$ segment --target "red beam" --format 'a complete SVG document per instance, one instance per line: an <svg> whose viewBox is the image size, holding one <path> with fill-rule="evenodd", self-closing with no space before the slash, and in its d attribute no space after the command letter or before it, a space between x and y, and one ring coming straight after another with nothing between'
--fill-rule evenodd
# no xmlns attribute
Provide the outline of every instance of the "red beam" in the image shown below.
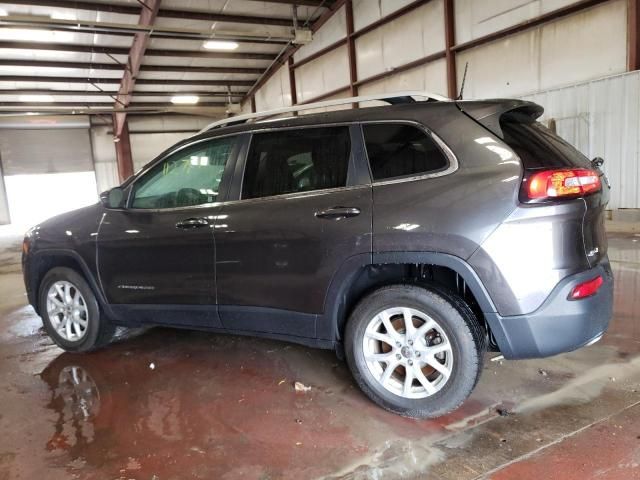
<svg viewBox="0 0 640 480"><path fill-rule="evenodd" d="M107 46L85 45L60 43L13 41L0 41L0 49L43 50L82 53L86 53L124 56L130 54L130 49L119 47ZM176 57L180 58L187 57L198 58L221 59L262 60L268 61L273 60L275 56L272 54L245 52L225 52L203 51L180 50L158 49L147 49L145 55L147 56Z"/></svg>
<svg viewBox="0 0 640 480"><path fill-rule="evenodd" d="M628 34L629 44L628 67L629 71L640 70L640 0L629 0L628 7Z"/></svg>
<svg viewBox="0 0 640 480"><path fill-rule="evenodd" d="M452 49L455 45L455 21L454 0L445 0L444 6L445 10L445 44L446 60L447 82L448 96L453 99L457 97L457 78L455 53Z"/></svg>
<svg viewBox="0 0 640 480"><path fill-rule="evenodd" d="M130 49L128 60L116 99L116 108L127 108L131 100L131 94L133 93L135 84L149 39L148 33L136 33ZM160 0L146 0L141 11L138 23L139 26L149 27L153 26L159 10ZM114 137L119 138L125 126L126 111L114 113Z"/></svg>
<svg viewBox="0 0 640 480"><path fill-rule="evenodd" d="M246 24L269 25L291 27L293 22L289 18L230 14L201 11L166 9L159 10L158 16L165 18L173 18L219 22ZM138 15L140 11L135 2L127 5L70 0L0 0L0 4L29 5L44 7L62 8L115 13L127 15ZM146 3L150 6L156 1L146 0Z"/></svg>
<svg viewBox="0 0 640 480"><path fill-rule="evenodd" d="M354 97L358 95L358 89L357 82L358 81L357 70L355 40L353 35L355 27L354 28L353 7L352 0L347 0L345 4L346 22L347 44L347 51L349 67L350 83L350 94ZM357 109L357 104L353 104L352 107Z"/></svg>
<svg viewBox="0 0 640 480"><path fill-rule="evenodd" d="M112 84L120 84L122 79L114 78L74 77L52 76L28 76L0 75L0 81L23 82L67 83L86 83L99 85ZM143 85L173 85L178 86L191 85L214 86L236 86L234 87L250 86L253 84L253 80L214 80L200 79L196 80L152 79L138 79L136 84Z"/></svg>
<svg viewBox="0 0 640 480"><path fill-rule="evenodd" d="M289 86L290 86L291 102L292 106L297 104L297 91L296 86L295 71L293 67L293 57L289 57L288 62Z"/></svg>
<svg viewBox="0 0 640 480"><path fill-rule="evenodd" d="M116 136L118 141L115 144L117 168L120 182L124 182L128 178L133 175L133 163L132 158L128 123L125 118L120 134ZM113 114L113 122L115 126L117 114Z"/></svg>

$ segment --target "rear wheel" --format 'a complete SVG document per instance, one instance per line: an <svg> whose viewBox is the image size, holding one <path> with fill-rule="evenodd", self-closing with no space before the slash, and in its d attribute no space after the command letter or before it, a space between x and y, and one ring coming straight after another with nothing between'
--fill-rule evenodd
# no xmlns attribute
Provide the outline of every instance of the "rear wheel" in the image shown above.
<svg viewBox="0 0 640 480"><path fill-rule="evenodd" d="M345 349L348 364L360 388L375 402L386 409L405 416L425 418L437 417L456 409L471 393L479 377L484 349L484 334L471 310L459 299L447 293L410 285L396 285L382 288L365 297L357 306L349 320L345 334Z"/></svg>
<svg viewBox="0 0 640 480"><path fill-rule="evenodd" d="M100 308L94 293L82 276L72 269L61 267L57 267L49 271L45 276L41 284L39 299L39 308L45 328L50 336L57 345L69 352L85 352L99 348L109 343L114 337L116 328L101 316Z"/></svg>

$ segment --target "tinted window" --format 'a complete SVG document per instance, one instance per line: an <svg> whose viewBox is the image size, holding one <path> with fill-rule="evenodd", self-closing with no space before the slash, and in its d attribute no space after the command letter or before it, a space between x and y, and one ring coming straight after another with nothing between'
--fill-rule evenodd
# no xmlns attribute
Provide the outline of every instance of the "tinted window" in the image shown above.
<svg viewBox="0 0 640 480"><path fill-rule="evenodd" d="M246 199L345 186L350 154L350 140L348 127L322 127L253 134L244 177L242 198Z"/></svg>
<svg viewBox="0 0 640 480"><path fill-rule="evenodd" d="M530 169L556 167L562 168L578 166L584 168L591 168L590 160L575 148L528 115L515 113L502 116L500 124L502 129L504 141L515 151L522 161L525 168Z"/></svg>
<svg viewBox="0 0 640 480"><path fill-rule="evenodd" d="M374 180L378 180L429 173L444 169L448 166L448 160L433 140L422 130L410 125L394 124L363 125L364 134L368 156Z"/></svg>
<svg viewBox="0 0 640 480"><path fill-rule="evenodd" d="M184 149L170 156L166 160L162 161L135 183L132 207L140 209L150 209L184 207L216 202L218 190L225 167L236 139L227 137L198 144Z"/></svg>

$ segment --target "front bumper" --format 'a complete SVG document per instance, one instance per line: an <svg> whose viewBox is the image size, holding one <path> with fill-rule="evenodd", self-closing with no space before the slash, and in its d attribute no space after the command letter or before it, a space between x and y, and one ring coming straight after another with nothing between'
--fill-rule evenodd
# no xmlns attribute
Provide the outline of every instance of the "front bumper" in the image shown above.
<svg viewBox="0 0 640 480"><path fill-rule="evenodd" d="M506 359L540 358L574 350L598 340L606 330L612 317L613 305L613 289L614 281L608 258L604 258L598 266L583 272L567 277L557 285L543 304L535 311L529 314L503 317L496 313L484 313L500 349ZM595 278L599 273L605 281L596 294L590 297L574 301L566 300L574 285Z"/></svg>

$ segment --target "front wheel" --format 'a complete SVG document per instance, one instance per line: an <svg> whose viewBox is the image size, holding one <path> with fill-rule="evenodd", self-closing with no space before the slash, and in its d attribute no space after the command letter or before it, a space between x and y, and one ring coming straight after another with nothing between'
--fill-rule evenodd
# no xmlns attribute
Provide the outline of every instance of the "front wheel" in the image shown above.
<svg viewBox="0 0 640 480"><path fill-rule="evenodd" d="M485 341L484 333L472 312L464 302L450 294L411 285L396 285L378 289L366 297L357 305L348 322L345 334L345 349L348 364L356 381L365 394L383 408L404 416L419 418L434 418L445 414L459 407L470 394L478 380L482 365Z"/></svg>
<svg viewBox="0 0 640 480"><path fill-rule="evenodd" d="M41 284L39 295L39 310L46 330L49 335L58 346L69 352L85 352L97 349L109 343L115 336L116 328L104 318L101 314L98 302L91 288L82 276L74 270L63 267L57 267L50 270L45 276Z"/></svg>

